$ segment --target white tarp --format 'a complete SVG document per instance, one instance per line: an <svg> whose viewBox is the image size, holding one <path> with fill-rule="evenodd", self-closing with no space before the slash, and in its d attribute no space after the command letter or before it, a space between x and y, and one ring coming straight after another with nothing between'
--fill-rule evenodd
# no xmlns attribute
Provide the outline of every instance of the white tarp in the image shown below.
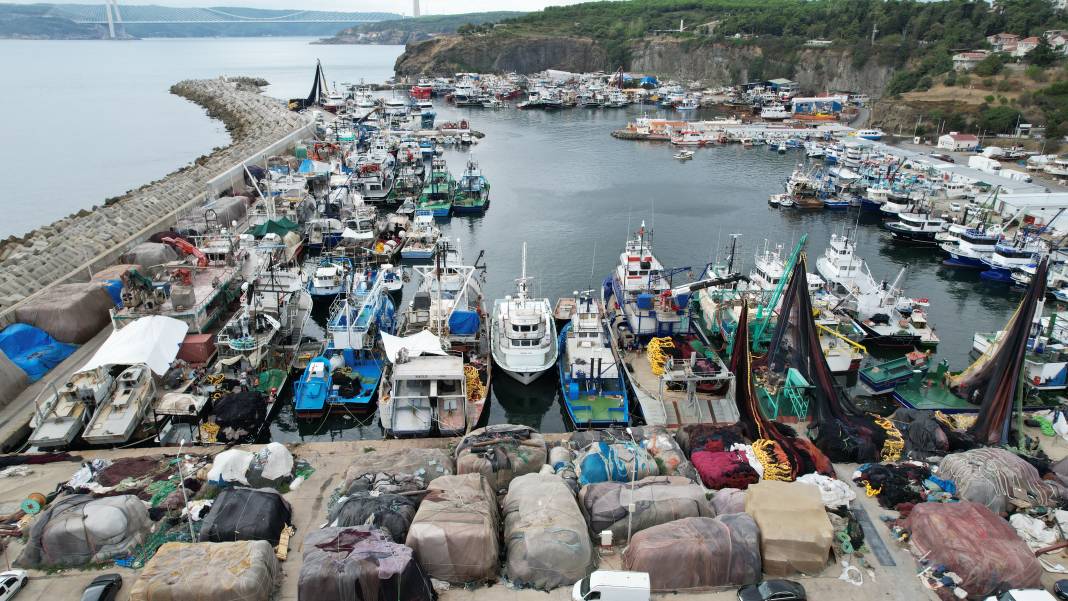
<svg viewBox="0 0 1068 601"><path fill-rule="evenodd" d="M156 315L141 318L118 330L114 331L80 371L88 371L102 366L146 364L155 374L161 376L166 374L178 353L180 345L188 330L188 323L169 317Z"/></svg>
<svg viewBox="0 0 1068 601"><path fill-rule="evenodd" d="M413 335L404 337L395 336L385 333L381 333L382 342L387 356L390 362L394 362L402 349L406 349L408 357L414 357L422 355L446 355L438 336L429 331L425 330Z"/></svg>

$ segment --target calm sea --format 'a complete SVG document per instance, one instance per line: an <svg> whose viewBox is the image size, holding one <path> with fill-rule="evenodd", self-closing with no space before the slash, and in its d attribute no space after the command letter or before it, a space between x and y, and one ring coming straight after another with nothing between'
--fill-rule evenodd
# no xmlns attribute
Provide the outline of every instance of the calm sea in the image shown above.
<svg viewBox="0 0 1068 601"><path fill-rule="evenodd" d="M667 266L693 266L696 275L710 259L724 256L732 234L739 234L739 256L745 272L765 244L790 248L807 232L811 272L831 233L855 225L854 214L771 210L766 202L803 157L794 151L781 156L762 148L721 147L697 150L694 161L676 162L668 145L615 140L608 135L642 110L574 110L552 113L439 107L439 121L466 118L487 135L472 151L492 185L491 210L482 218L455 218L442 227L448 236L459 239L469 260L486 251L488 298L511 294L520 269L521 242L528 242L528 274L535 275L534 292L552 299L598 285L615 265L627 235L643 222L654 231L654 251ZM311 46L308 39L258 39L148 40L133 42L0 41L0 54L10 59L5 73L11 92L0 97L3 114L18 116L0 122L0 156L7 182L0 236L21 233L163 175L227 141L226 131L197 107L168 93L168 87L179 79L233 75L259 76L271 81L267 93L284 98L306 95L316 59L322 59L328 79L336 82L381 81L390 76L400 46ZM929 317L942 341L937 353L956 369L965 367L973 333L1001 328L1020 293L980 283L977 275L943 268L936 252L903 249L892 245L876 223L860 223L858 249L876 277L891 279L907 265L904 287L912 296L930 298ZM489 421L527 424L549 432L566 430L552 375L526 388L503 377L495 378ZM375 419L343 415L298 425L286 405L272 429L272 437L283 441L376 438L382 435ZM446 155L455 176L461 174L467 154L449 150Z"/></svg>

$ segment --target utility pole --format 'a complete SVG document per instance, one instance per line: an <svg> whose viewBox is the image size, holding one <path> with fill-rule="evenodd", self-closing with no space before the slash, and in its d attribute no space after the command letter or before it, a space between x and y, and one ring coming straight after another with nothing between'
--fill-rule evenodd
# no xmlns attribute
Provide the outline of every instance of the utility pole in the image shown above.
<svg viewBox="0 0 1068 601"><path fill-rule="evenodd" d="M878 31L877 26L874 22L871 37L871 44L874 45L875 38Z"/></svg>

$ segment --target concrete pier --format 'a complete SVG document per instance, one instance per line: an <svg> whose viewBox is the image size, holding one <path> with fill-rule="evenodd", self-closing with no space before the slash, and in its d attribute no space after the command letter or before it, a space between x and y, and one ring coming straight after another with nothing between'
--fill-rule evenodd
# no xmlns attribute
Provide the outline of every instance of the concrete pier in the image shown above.
<svg viewBox="0 0 1068 601"><path fill-rule="evenodd" d="M245 78L221 79L187 80L172 86L171 91L206 108L210 115L223 121L232 136L231 143L158 180L91 209L83 210L49 225L41 227L21 237L0 241L0 328L11 321L12 307L46 287L69 281L86 281L94 271L113 263L129 246L174 223L176 215L204 199L205 195L218 192L219 176L234 172L235 166L266 151L277 151L279 142L290 145L300 138L311 134L313 126L306 117L289 111L283 101L262 95L255 83Z"/></svg>

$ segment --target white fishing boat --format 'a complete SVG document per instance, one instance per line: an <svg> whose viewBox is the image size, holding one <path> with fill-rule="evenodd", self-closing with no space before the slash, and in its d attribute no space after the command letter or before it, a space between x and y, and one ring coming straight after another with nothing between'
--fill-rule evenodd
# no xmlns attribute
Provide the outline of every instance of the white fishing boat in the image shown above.
<svg viewBox="0 0 1068 601"><path fill-rule="evenodd" d="M433 258L441 233L435 222L432 211L428 209L417 209L412 223L412 228L407 234L407 242L401 251L400 255L403 260L429 260Z"/></svg>
<svg viewBox="0 0 1068 601"><path fill-rule="evenodd" d="M693 151L682 150L677 153L673 155L673 158L681 161L685 161L693 159L694 155Z"/></svg>
<svg viewBox="0 0 1068 601"><path fill-rule="evenodd" d="M491 322L491 348L493 357L499 367L507 374L524 385L528 385L552 367L557 358L556 329L550 302L547 298L537 299L528 298L529 279L526 274L526 243L524 243L522 253L522 269L520 278L516 280L516 295L495 300Z"/></svg>
<svg viewBox="0 0 1068 601"><path fill-rule="evenodd" d="M28 442L30 446L42 449L68 447L82 431L92 415L94 408L110 397L115 384L115 377L118 372L110 366L100 366L93 369L77 372L59 389L51 387L42 392L42 396L46 401L37 405L34 418L34 429Z"/></svg>
<svg viewBox="0 0 1068 601"><path fill-rule="evenodd" d="M824 281L843 290L850 290L855 287L857 279L861 277L864 265L864 261L855 255L855 243L847 235L834 233L831 237L829 244L822 255L816 261L817 272Z"/></svg>
<svg viewBox="0 0 1068 601"><path fill-rule="evenodd" d="M150 369L145 364L138 364L126 368L117 378L115 388L110 398L99 405L82 435L82 439L87 443L95 445L122 444L128 442L145 419L152 407L156 388Z"/></svg>

